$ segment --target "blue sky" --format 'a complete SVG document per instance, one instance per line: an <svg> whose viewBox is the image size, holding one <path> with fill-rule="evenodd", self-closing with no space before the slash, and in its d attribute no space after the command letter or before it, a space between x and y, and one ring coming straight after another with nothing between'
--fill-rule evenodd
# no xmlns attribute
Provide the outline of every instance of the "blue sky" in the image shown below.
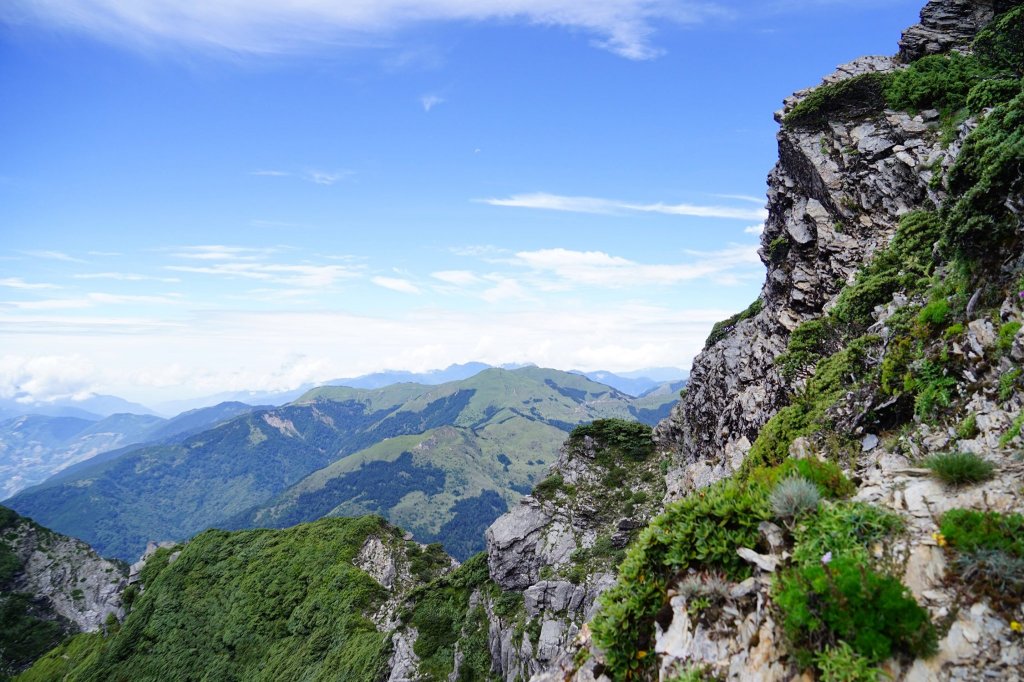
<svg viewBox="0 0 1024 682"><path fill-rule="evenodd" d="M688 366L713 323L756 299L764 276L756 254L767 173L776 159L774 109L793 90L815 84L838 64L864 54L892 54L901 30L915 22L921 1L689 2L685 0L517 0L327 1L8 0L0 11L0 398L24 393L39 399L99 392L152 401L240 389L279 389L389 368L423 370L471 360L619 371L652 366Z"/></svg>

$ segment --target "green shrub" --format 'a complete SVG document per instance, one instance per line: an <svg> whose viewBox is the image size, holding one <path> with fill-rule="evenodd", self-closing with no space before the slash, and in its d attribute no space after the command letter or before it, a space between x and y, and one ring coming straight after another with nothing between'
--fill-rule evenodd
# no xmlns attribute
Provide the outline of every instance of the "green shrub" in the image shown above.
<svg viewBox="0 0 1024 682"><path fill-rule="evenodd" d="M643 462L654 452L651 427L643 423L614 418L596 420L590 423L577 426L569 435L567 443L570 448L580 448L587 437L593 439L597 452L596 461L607 468L625 461Z"/></svg>
<svg viewBox="0 0 1024 682"><path fill-rule="evenodd" d="M868 660L856 652L845 641L840 641L836 646L828 646L814 658L814 662L821 674L821 682L877 682L882 674L882 670L871 665Z"/></svg>
<svg viewBox="0 0 1024 682"><path fill-rule="evenodd" d="M727 479L670 506L645 529L631 546L620 568L618 582L601 596L601 608L592 624L595 642L605 651L608 674L615 680L634 679L650 666L655 657L646 655L653 646L655 616L668 601L667 592L671 580L689 568L718 572L731 579L742 579L750 575L750 568L735 552L740 547L756 547L760 540L759 524L771 517L767 493L762 486Z"/></svg>
<svg viewBox="0 0 1024 682"><path fill-rule="evenodd" d="M1024 175L1024 91L1009 102L996 106L966 138L960 153L947 175L947 185L951 196L942 209L945 227L944 244L967 255L991 258L1000 254L1016 233L1017 217L1007 208L1008 198L1021 196L1020 178Z"/></svg>
<svg viewBox="0 0 1024 682"><path fill-rule="evenodd" d="M967 109L973 114L979 114L985 109L1008 102L1021 91L1021 81L1013 79L989 79L977 83L971 90L967 97L966 102Z"/></svg>
<svg viewBox="0 0 1024 682"><path fill-rule="evenodd" d="M938 478L945 483L952 485L960 485L977 483L987 480L992 477L994 470L994 465L974 453L966 452L952 452L938 454L928 457L923 464Z"/></svg>
<svg viewBox="0 0 1024 682"><path fill-rule="evenodd" d="M963 509L954 509L945 513L941 519L940 530L949 546L963 552L972 552L980 550L999 550L1020 558L1024 558L1024 515L1017 513L1006 514Z"/></svg>
<svg viewBox="0 0 1024 682"><path fill-rule="evenodd" d="M821 125L837 114L842 114L847 117L854 117L882 110L885 103L885 93L889 79L888 74L868 73L856 76L831 84L819 86L787 113L783 119L783 125L808 127Z"/></svg>
<svg viewBox="0 0 1024 682"><path fill-rule="evenodd" d="M817 563L792 569L779 576L775 585L775 602L781 613L784 630L798 660L805 664L814 660L815 654L844 641L869 664L879 663L897 652L904 652L915 657L931 655L937 648L937 635L926 610L918 604L897 579L875 572L860 557L835 557L829 564Z"/></svg>
<svg viewBox="0 0 1024 682"><path fill-rule="evenodd" d="M786 351L775 358L775 362L784 377L791 380L808 367L812 367L820 360L822 356L834 351L838 341L838 333L834 326L828 318L818 318L804 322L794 329L789 338Z"/></svg>
<svg viewBox="0 0 1024 682"><path fill-rule="evenodd" d="M1000 447L1006 447L1016 438L1021 435L1022 428L1024 428L1024 413L1022 413L1013 421L1009 429L1001 437L999 443Z"/></svg>
<svg viewBox="0 0 1024 682"><path fill-rule="evenodd" d="M1011 398L1016 392L1016 384L1022 373L1021 369L1015 367L1004 373L1000 376L998 396L1000 402L1005 402Z"/></svg>
<svg viewBox="0 0 1024 682"><path fill-rule="evenodd" d="M793 556L795 562L807 565L815 564L827 553L837 556L867 556L867 549L901 530L904 526L898 515L875 506L857 502L842 502L821 506L816 514L807 518L804 523L796 528Z"/></svg>
<svg viewBox="0 0 1024 682"><path fill-rule="evenodd" d="M956 433L958 439L965 440L973 439L978 435L979 431L977 424L977 419L975 414L971 412L958 427Z"/></svg>
<svg viewBox="0 0 1024 682"><path fill-rule="evenodd" d="M949 303L944 299L937 299L931 301L922 308L918 315L918 321L922 324L930 325L933 327L939 327L944 326L950 314Z"/></svg>
<svg viewBox="0 0 1024 682"><path fill-rule="evenodd" d="M981 62L993 69L1009 71L1019 76L1024 74L1024 6L1019 6L1004 13L979 32L972 45L974 53Z"/></svg>
<svg viewBox="0 0 1024 682"><path fill-rule="evenodd" d="M769 245L767 250L770 262L777 264L781 263L789 252L791 243L787 236L783 235L772 240Z"/></svg>
<svg viewBox="0 0 1024 682"><path fill-rule="evenodd" d="M940 364L931 360L923 359L912 363L910 371L905 377L904 384L905 391L915 394L915 413L925 419L935 417L941 408L948 408L952 405L953 391L957 385L956 378L948 373L947 368Z"/></svg>
<svg viewBox="0 0 1024 682"><path fill-rule="evenodd" d="M532 494L536 499L548 500L554 498L557 493L564 489L564 480L562 476L556 473L544 479L535 485Z"/></svg>
<svg viewBox="0 0 1024 682"><path fill-rule="evenodd" d="M868 335L850 341L845 348L818 362L814 375L808 381L803 395L797 397L795 402L776 413L762 428L743 463L742 474L748 476L758 467L768 467L780 464L787 458L790 445L798 437L810 435L826 427L829 422L826 412L849 388L856 379L864 375L869 350L878 343L879 338Z"/></svg>
<svg viewBox="0 0 1024 682"><path fill-rule="evenodd" d="M998 334L997 347L1003 353L1007 353L1011 350L1014 340L1022 325L1021 322L1012 321L1001 325Z"/></svg>
<svg viewBox="0 0 1024 682"><path fill-rule="evenodd" d="M933 109L956 111L965 107L968 94L976 84L994 73L991 68L984 65L976 58L953 52L948 54L926 56L914 62L907 68L893 73L885 88L885 97L889 106L894 109L910 111Z"/></svg>
<svg viewBox="0 0 1024 682"><path fill-rule="evenodd" d="M772 491L769 498L772 509L777 518L788 520L816 511L820 502L821 496L817 485L801 477L791 477L780 481Z"/></svg>
<svg viewBox="0 0 1024 682"><path fill-rule="evenodd" d="M847 478L836 464L830 461L822 461L816 458L795 459L791 457L778 466L758 468L751 473L750 480L770 489L786 478L798 476L815 484L821 497L828 499L843 499L852 496L857 490L856 486Z"/></svg>
<svg viewBox="0 0 1024 682"><path fill-rule="evenodd" d="M706 349L714 345L723 339L740 322L755 316L763 310L763 302L759 297L747 308L739 313L715 324L705 343L704 348Z"/></svg>

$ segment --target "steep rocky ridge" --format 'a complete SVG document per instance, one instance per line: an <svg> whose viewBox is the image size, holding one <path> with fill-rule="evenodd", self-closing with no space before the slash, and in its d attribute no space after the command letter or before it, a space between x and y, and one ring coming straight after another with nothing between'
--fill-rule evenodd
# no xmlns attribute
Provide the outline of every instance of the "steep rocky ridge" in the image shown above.
<svg viewBox="0 0 1024 682"><path fill-rule="evenodd" d="M101 628L111 616L118 617L121 613L121 593L126 583L125 567L101 558L83 542L50 531L4 507L0 507L0 609L3 613L3 635L0 642L0 674L8 674L23 666L65 636L77 632L92 632Z"/></svg>
<svg viewBox="0 0 1024 682"><path fill-rule="evenodd" d="M872 548L869 561L903 583L937 626L937 655L894 656L876 664L893 680L1017 679L1024 666L1017 595L1024 585L1003 567L1004 592L979 593L977 574L964 574L971 560L984 569L985 559L949 545L941 532L961 510L1011 520L1024 511L1020 457L1022 410L1020 362L1024 359L1021 197L1020 95L1022 11L1002 16L999 29L1012 36L998 66L968 84L1006 80L1003 97L985 105L923 106L913 113L888 107L893 78L921 57L969 47L980 28L1020 2L933 0L923 9L921 24L906 31L897 57L866 57L840 67L819 86L793 94L779 113L779 162L769 176L767 221L760 251L768 273L760 297L749 309L718 325L695 363L683 399L654 431L655 442L674 459L667 477L667 502L708 497L723 501L749 494L715 484L729 477L744 480L758 465L778 464L777 456L838 462L859 488L852 502L898 519L899 533ZM616 613L599 623L602 647L585 626L566 655L534 680L661 679L794 680L810 663L795 660L772 574L792 564L792 531L764 523L755 545L738 548L751 576L724 581L718 564L667 579L662 608L649 637L618 612L645 591L645 552L658 549L658 532L675 532L665 519L630 551L629 574L609 603ZM977 453L993 472L987 483L951 487L932 478L927 458L955 452ZM915 262L902 265L899 278L883 281L884 264L909 256L905 243L920 225L927 225ZM953 219L970 193L989 196L993 214ZM797 364L793 340L819 322L814 356ZM997 155L979 156L979 145L994 145L993 139L1008 139ZM964 186L981 171L1006 180ZM922 66L920 71L967 63L955 57ZM963 242L964 223L989 225ZM849 311L859 300L872 301L860 317ZM1010 138L978 138L1002 127ZM953 89L942 85L931 97L940 101ZM623 628L617 639L609 634L610 621ZM685 518L677 505L664 519ZM847 509L839 501L824 508Z"/></svg>

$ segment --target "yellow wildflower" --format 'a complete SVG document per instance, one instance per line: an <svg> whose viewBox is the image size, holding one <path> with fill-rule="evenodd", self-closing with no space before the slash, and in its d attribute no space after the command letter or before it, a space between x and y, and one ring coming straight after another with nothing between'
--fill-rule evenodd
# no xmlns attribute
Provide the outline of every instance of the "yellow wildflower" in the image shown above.
<svg viewBox="0 0 1024 682"><path fill-rule="evenodd" d="M931 535L933 539L939 547L946 547L948 544L947 540L941 532L936 532Z"/></svg>
<svg viewBox="0 0 1024 682"><path fill-rule="evenodd" d="M1024 624L1017 621L1011 621L1010 625L1010 629L1015 632L1020 633L1024 633Z"/></svg>

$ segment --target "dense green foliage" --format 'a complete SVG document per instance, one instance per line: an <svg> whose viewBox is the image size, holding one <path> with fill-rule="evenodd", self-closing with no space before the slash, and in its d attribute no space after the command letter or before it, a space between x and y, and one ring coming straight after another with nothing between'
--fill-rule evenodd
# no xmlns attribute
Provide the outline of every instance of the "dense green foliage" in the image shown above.
<svg viewBox="0 0 1024 682"><path fill-rule="evenodd" d="M470 610L470 598L474 590L486 589L502 603L500 590L489 580L486 553L480 553L467 561L455 571L414 592L408 601L413 605L403 616L404 622L415 627L419 634L413 650L421 659L419 673L425 681L440 682L447 680L455 665L455 649L457 642L463 654L462 664L459 671L459 680L490 681L490 658L487 646L487 619L481 606ZM513 593L521 605L521 595Z"/></svg>
<svg viewBox="0 0 1024 682"><path fill-rule="evenodd" d="M1024 602L1024 515L1012 513L1008 514L961 509L953 509L944 514L940 524L941 540L954 555L951 563L952 573L976 599L984 599L1007 620L1017 620Z"/></svg>
<svg viewBox="0 0 1024 682"><path fill-rule="evenodd" d="M782 409L765 424L753 445L743 465L743 473L748 474L757 467L779 465L788 457L789 447L797 437L810 435L823 429L829 424L828 410L846 391L853 380L864 374L868 352L879 340L872 336L865 336L852 341L844 348L819 362L813 375L808 381L802 394L795 396L792 404Z"/></svg>
<svg viewBox="0 0 1024 682"><path fill-rule="evenodd" d="M89 647L76 640L50 654L27 679L40 679L39 671L49 669L70 649L91 649L69 670L68 680L268 680L286 679L376 681L386 666L389 641L368 619L386 596L380 585L351 563L368 536L375 535L388 543L402 545L401 532L376 517L329 519L288 529L234 532L210 531L200 534L182 550L180 557L168 566L165 556L158 556L153 568L142 576L150 581L120 628L101 640L91 635Z"/></svg>
<svg viewBox="0 0 1024 682"><path fill-rule="evenodd" d="M64 630L58 622L39 617L30 594L0 591L0 680L4 680L17 672L57 645L65 636Z"/></svg>
<svg viewBox="0 0 1024 682"><path fill-rule="evenodd" d="M1024 514L1005 514L962 509L953 509L943 515L939 529L950 546L964 552L970 552L987 549L1003 551L1024 559Z"/></svg>
<svg viewBox="0 0 1024 682"><path fill-rule="evenodd" d="M652 430L650 426L642 423L620 419L599 419L590 423L577 426L571 433L567 442L568 447L580 447L586 437L594 439L602 463L606 465L610 462L623 459L642 462L654 452L654 445L651 439Z"/></svg>
<svg viewBox="0 0 1024 682"><path fill-rule="evenodd" d="M808 480L815 484L821 497L834 500L848 498L856 492L856 486L850 481L836 464L830 461L822 461L815 458L794 459L790 458L778 466L759 468L751 472L750 479L757 482L770 489L780 481L795 476Z"/></svg>
<svg viewBox="0 0 1024 682"><path fill-rule="evenodd" d="M888 105L894 109L917 111L921 109L932 108L945 112L955 112L965 107L968 94L975 85L984 79L993 75L993 70L976 59L953 52L945 55L930 55L913 62L908 68L894 72L889 79L885 94Z"/></svg>
<svg viewBox="0 0 1024 682"><path fill-rule="evenodd" d="M1019 5L996 18L991 24L983 29L974 40L973 49L978 59L991 68L1011 72L1019 76L1024 75L1024 6Z"/></svg>
<svg viewBox="0 0 1024 682"><path fill-rule="evenodd" d="M867 73L843 80L836 83L819 86L788 112L782 122L788 126L814 126L824 124L829 118L839 114L855 116L878 110L884 104L885 90L888 80L887 75L878 73Z"/></svg>
<svg viewBox="0 0 1024 682"><path fill-rule="evenodd" d="M868 549L890 537L903 527L899 517L893 513L874 506L855 502L841 502L822 506L816 515L795 530L794 560L801 564L814 564L829 552L836 556L859 556L866 559Z"/></svg>
<svg viewBox="0 0 1024 682"><path fill-rule="evenodd" d="M705 342L705 349L711 347L726 336L739 322L756 316L763 308L763 300L759 298L744 310L726 319L714 324L711 332Z"/></svg>
<svg viewBox="0 0 1024 682"><path fill-rule="evenodd" d="M592 623L595 641L605 652L605 661L614 680L634 679L655 658L646 656L653 644L655 616L667 601L667 588L676 576L690 568L716 571L736 580L748 576L751 568L735 553L739 547L756 547L761 540L757 525L771 517L767 490L760 485L728 479L670 506L645 529L629 549L619 569L619 579L616 585L601 596L602 607Z"/></svg>
<svg viewBox="0 0 1024 682"><path fill-rule="evenodd" d="M875 571L861 558L854 556L840 556L827 563L820 562L804 565L781 575L776 585L775 601L783 615L783 626L799 660L810 662L814 657L813 652L844 642L870 663L878 663L899 650L916 657L929 655L937 649L937 635L926 610L919 606L899 580Z"/></svg>

